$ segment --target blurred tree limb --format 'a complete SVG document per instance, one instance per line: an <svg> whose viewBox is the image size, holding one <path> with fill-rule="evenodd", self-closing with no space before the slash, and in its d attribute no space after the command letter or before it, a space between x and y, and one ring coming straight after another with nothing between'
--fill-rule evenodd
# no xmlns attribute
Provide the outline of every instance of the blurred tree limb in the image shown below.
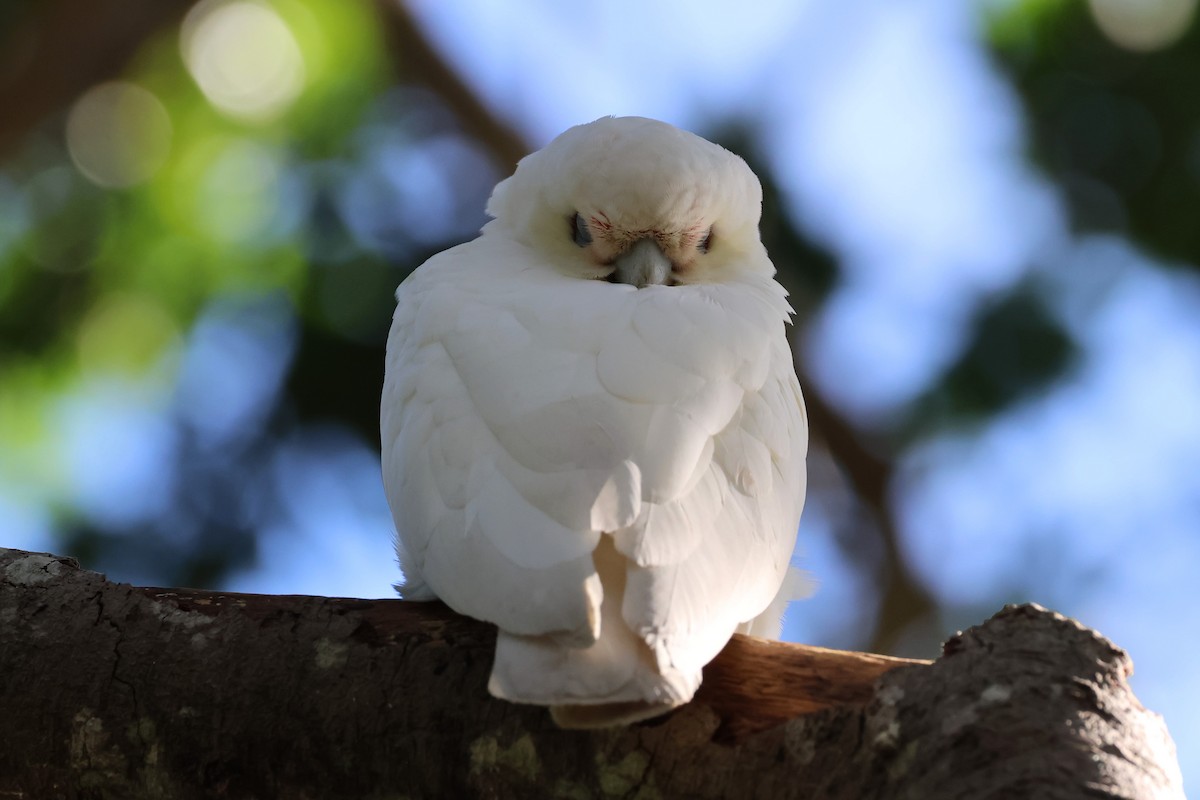
<svg viewBox="0 0 1200 800"><path fill-rule="evenodd" d="M875 652L892 652L908 626L926 617L935 609L933 600L908 567L899 548L899 534L891 508L889 490L894 472L893 463L867 448L858 432L824 400L813 381L807 379L801 365L796 366L802 384L813 432L822 439L833 459L842 467L857 497L870 511L878 530L883 549L882 581L884 585L880 595L880 607L870 646Z"/></svg>
<svg viewBox="0 0 1200 800"><path fill-rule="evenodd" d="M707 669L697 700L668 717L632 727L590 732L557 730L543 709L493 700L486 691L495 629L434 604L141 588L112 583L65 557L0 549L0 745L0 794L6 797L303 798L615 796L884 798L1075 797L1182 798L1181 775L1163 720L1142 708L1126 683L1132 666L1123 651L1079 624L1035 606L1008 607L987 622L950 640L938 662L914 662L736 637Z"/></svg>
<svg viewBox="0 0 1200 800"><path fill-rule="evenodd" d="M510 126L494 115L432 46L403 3L398 0L376 0L379 15L400 79L429 87L454 114L465 133L477 141L494 160L501 175L508 175L519 160L530 152L530 148Z"/></svg>
<svg viewBox="0 0 1200 800"><path fill-rule="evenodd" d="M9 14L6 21L10 28L0 39L0 135L0 158L9 155L43 119L62 110L86 89L99 82L117 76L150 35L182 19L194 0L42 0L25 3L20 11Z"/></svg>

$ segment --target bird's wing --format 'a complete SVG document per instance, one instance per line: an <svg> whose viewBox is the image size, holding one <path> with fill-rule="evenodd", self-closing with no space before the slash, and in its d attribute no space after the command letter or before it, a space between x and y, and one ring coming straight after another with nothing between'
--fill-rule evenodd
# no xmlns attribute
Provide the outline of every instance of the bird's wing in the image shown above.
<svg viewBox="0 0 1200 800"><path fill-rule="evenodd" d="M701 669L743 624L767 610L787 571L804 494L807 420L782 327L787 308L777 284L646 289L627 297L636 306L627 326L610 330L597 351L597 373L618 408L651 408L652 425L621 442L642 474L642 493L634 522L603 536L593 558L604 584L601 639L587 648L567 648L551 637L513 636L501 631L489 690L500 698L553 705L556 722L566 727L593 727L644 718L689 700L699 684Z"/></svg>
<svg viewBox="0 0 1200 800"><path fill-rule="evenodd" d="M642 290L561 276L525 247L487 234L432 259L403 283L389 344L382 421L385 483L402 545L406 596L439 596L458 611L497 623L506 632L525 635L556 633L555 641L586 644L598 635L602 593L592 556L602 533L612 533L618 551L629 560L623 617L662 657L682 665L715 654L737 624L764 610L777 588L789 559L803 491L804 419L781 325L788 311L782 290L772 281L716 286L653 287Z"/></svg>
<svg viewBox="0 0 1200 800"><path fill-rule="evenodd" d="M601 530L627 525L637 511L629 505L641 494L636 466L619 458L610 433L612 415L600 407L607 396L596 378L594 344L605 324L621 324L602 284L568 279L532 261L529 251L484 238L437 255L402 283L389 342L381 415L384 481L399 536L404 596L420 599L437 596L462 613L494 622L507 631L525 634L558 633L570 640L592 641L598 633L600 586L591 557Z"/></svg>
<svg viewBox="0 0 1200 800"><path fill-rule="evenodd" d="M728 285L704 287L703 303L685 303L692 327L673 340L664 330L644 338L658 345L663 360L690 364L711 388L696 400L699 410L677 402L670 411L697 422L709 456L696 461L697 478L681 490L644 501L637 523L615 534L616 548L630 559L623 608L626 623L651 646L661 670L670 667L686 674L695 672L716 655L739 624L753 619L771 604L788 570L804 496L808 427L803 403L778 309L782 290L754 289ZM671 322L669 314L635 318L635 329Z"/></svg>

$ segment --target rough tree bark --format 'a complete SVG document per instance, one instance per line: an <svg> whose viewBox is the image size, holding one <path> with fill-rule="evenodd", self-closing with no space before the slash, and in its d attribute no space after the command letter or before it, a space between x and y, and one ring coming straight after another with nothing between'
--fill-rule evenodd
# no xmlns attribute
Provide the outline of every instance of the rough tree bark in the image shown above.
<svg viewBox="0 0 1200 800"><path fill-rule="evenodd" d="M1127 686L1132 664L1122 650L1071 620L1032 605L1007 607L990 620L951 639L937 662L916 662L737 637L707 670L699 698L668 718L602 733L556 730L543 710L493 701L485 692L494 638L493 629L434 604L145 588L110 582L67 558L0 549L0 798L273 798L611 797L904 798L1182 798L1175 751L1160 717L1143 709Z"/></svg>

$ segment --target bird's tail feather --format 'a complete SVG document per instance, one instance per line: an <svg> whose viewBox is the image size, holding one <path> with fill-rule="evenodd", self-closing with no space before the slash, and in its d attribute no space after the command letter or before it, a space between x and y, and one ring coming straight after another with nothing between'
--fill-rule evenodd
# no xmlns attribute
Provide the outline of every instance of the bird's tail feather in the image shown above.
<svg viewBox="0 0 1200 800"><path fill-rule="evenodd" d="M701 672L686 673L667 665L663 667L646 642L629 628L620 611L624 588L624 561L605 535L594 556L605 592L601 605L600 636L587 647L552 636L522 636L499 631L494 664L488 688L492 695L509 701L550 706L556 723L566 728L592 728L623 724L662 714L689 701L701 683Z"/></svg>

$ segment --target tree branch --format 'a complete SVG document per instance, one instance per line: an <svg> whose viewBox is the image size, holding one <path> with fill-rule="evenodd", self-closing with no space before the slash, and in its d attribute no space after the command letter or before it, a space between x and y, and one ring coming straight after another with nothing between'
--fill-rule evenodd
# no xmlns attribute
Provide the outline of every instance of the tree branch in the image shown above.
<svg viewBox="0 0 1200 800"><path fill-rule="evenodd" d="M142 588L112 583L62 557L0 549L0 796L162 798L605 797L618 796L890 798L1069 797L1182 798L1179 770L1162 720L1141 707L1127 685L1130 664L1123 651L1070 620L1033 606L1011 607L947 644L945 656L931 664L737 637L706 671L697 700L666 718L623 729L596 732L558 731L541 708L507 704L486 695L495 632L435 604Z"/></svg>
<svg viewBox="0 0 1200 800"><path fill-rule="evenodd" d="M150 35L181 19L195 0L42 0L29 3L24 17L0 43L0 129L0 156L9 155L36 124L69 104L88 87L117 75Z"/></svg>
<svg viewBox="0 0 1200 800"><path fill-rule="evenodd" d="M428 41L402 0L376 0L381 25L387 37L392 58L401 79L425 86L435 93L453 113L466 134L481 144L495 161L501 173L507 175L530 150L528 146L516 132L493 113Z"/></svg>

